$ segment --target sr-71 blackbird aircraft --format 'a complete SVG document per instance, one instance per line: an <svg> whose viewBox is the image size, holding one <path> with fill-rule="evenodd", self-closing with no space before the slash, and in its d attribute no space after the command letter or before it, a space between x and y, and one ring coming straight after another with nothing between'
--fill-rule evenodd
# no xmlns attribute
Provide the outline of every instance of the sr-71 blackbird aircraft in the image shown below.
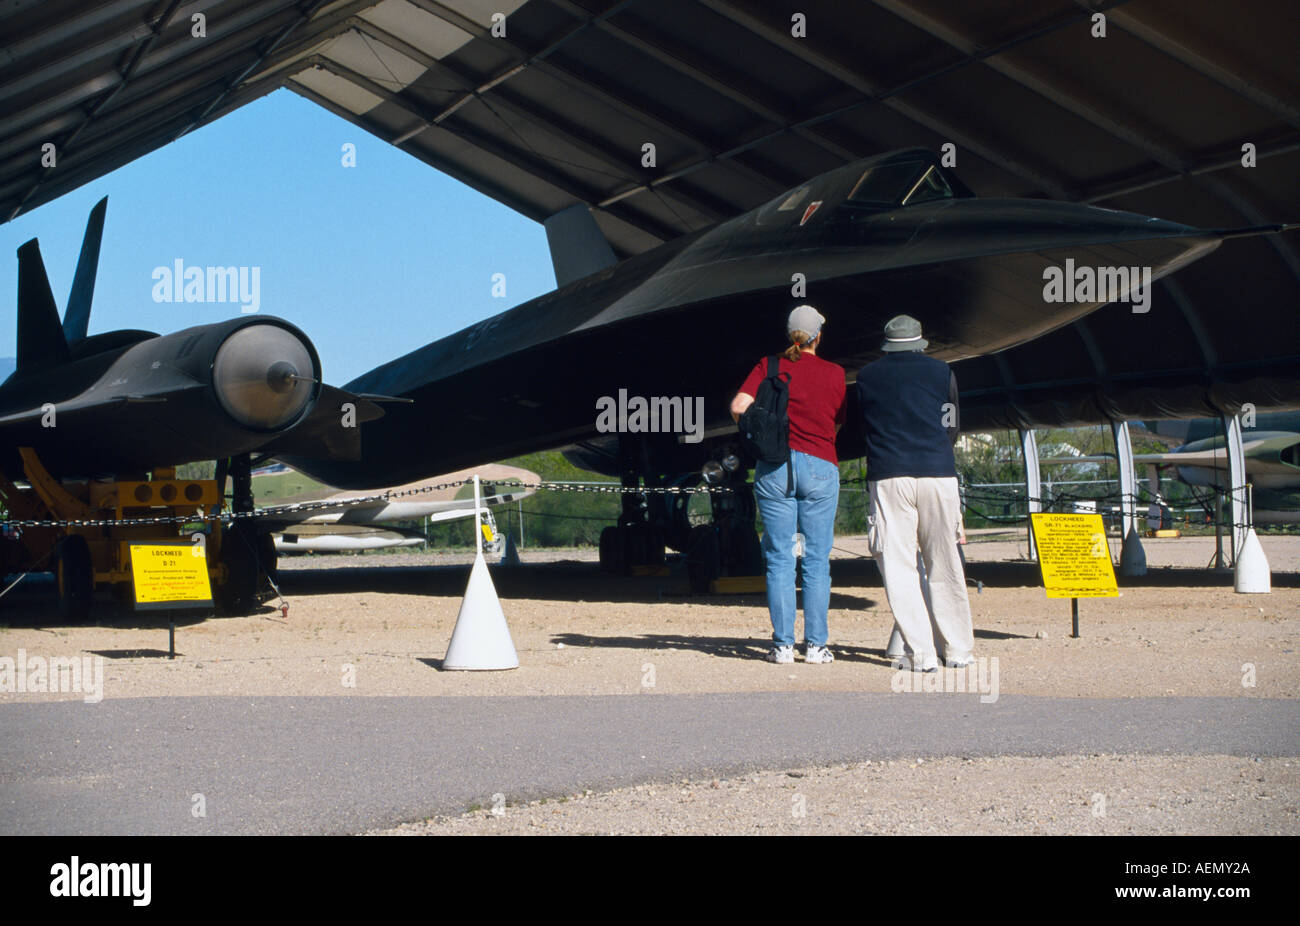
<svg viewBox="0 0 1300 926"><path fill-rule="evenodd" d="M131 330L88 336L87 332L107 203L103 199L92 209L64 317L61 324L36 239L19 248L17 369L0 387L0 490L11 513L31 520L64 519L145 518L211 509L224 494L225 475L233 476L236 511L253 509L250 454L292 450L319 458L346 459L359 454L359 430L343 421L365 422L383 413L371 399L322 384L319 359L307 336L289 322L263 315L194 327L167 336ZM398 500L357 502L358 493L299 494L276 499L275 515L211 531L210 554L220 560L222 605L233 611L255 603L260 573L273 572L276 546L300 551L384 547L408 542L400 530L384 527L394 520L446 519L473 515L473 502L429 491L429 486L404 485ZM176 538L177 525L154 527L74 530L28 528L25 537L0 537L0 574L47 563L56 569L61 608L67 617L85 614L94 586L122 578L129 563L122 546L133 540ZM218 486L159 472L181 462L220 459ZM535 483L535 473L501 467L483 474ZM488 495L483 501L488 508L530 495L526 490ZM438 481L455 482L471 473L445 475ZM12 481L25 477L31 486L20 490Z"/></svg>
<svg viewBox="0 0 1300 926"><path fill-rule="evenodd" d="M1148 268L1153 281L1211 252L1225 237L1281 231L1285 226L1211 230L1093 206L1043 200L978 198L928 150L906 149L845 165L789 190L757 209L618 263L585 206L571 207L546 222L559 289L375 368L345 388L413 399L362 427L361 459L344 461L285 456L287 461L328 484L356 488L392 483L542 448L566 447L570 460L589 469L621 476L626 486L698 480L701 465L715 459L729 463L732 493L713 496L715 525L691 528L683 498L624 496L624 515L602 540L602 561L611 569L661 559L664 543L685 552L701 577L724 567L752 575L758 571L752 502L727 409L737 386L756 359L779 348L796 283L827 318L822 355L852 372L877 355L882 325L903 311L923 320L932 355L950 361L1004 350L1068 324L1116 298L1114 294L1073 302L1044 301L1044 270L1067 264L1101 268ZM664 433L601 434L596 410L623 396L703 398L705 440ZM838 438L843 458L861 455L861 438L852 415Z"/></svg>
<svg viewBox="0 0 1300 926"><path fill-rule="evenodd" d="M46 471L58 477L84 477L146 471L156 466L226 457L257 450L291 450L318 456L348 457L359 453L359 429L339 427L341 404L353 402L362 420L383 414L372 402L321 383L320 361L308 337L291 323L270 316L254 315L189 328L165 336L134 329L87 335L107 201L102 199L92 210L62 324L51 290L36 238L18 248L17 369L0 387L0 472L22 473L18 447L35 447Z"/></svg>
<svg viewBox="0 0 1300 926"><path fill-rule="evenodd" d="M626 486L698 483L704 463L734 491L713 496L714 524L692 528L684 497L626 495L619 523L602 536L602 562L611 569L661 560L665 545L687 551L694 577L759 570L753 503L726 406L749 365L776 346L797 285L828 319L822 354L851 371L876 355L883 321L903 311L923 320L934 356L954 361L1020 345L1081 317L1128 291L1053 303L1043 300L1044 270L1064 266L1149 269L1153 281L1212 251L1225 237L1282 231L1283 225L1211 230L1079 204L1040 200L979 198L925 149L907 149L848 164L797 186L759 208L618 263L585 206L574 206L546 221L559 289L383 365L335 392L319 383L319 363L304 335L288 323L264 317L240 319L160 337L137 331L84 337L94 263L85 247L62 331L33 242L20 249L19 369L0 389L0 438L6 447L32 446L55 476L134 470L231 455L246 476L249 451L272 455L330 486L373 490L531 451L560 447L586 468L620 475ZM679 433L603 433L596 411L617 397L680 399L679 407L704 405L698 436ZM358 405L357 429L340 428L336 409L350 399ZM849 426L839 435L843 456L858 456L861 436ZM54 403L60 428L39 427L44 404ZM405 400L379 409L365 397ZM8 451L0 467L16 464Z"/></svg>
<svg viewBox="0 0 1300 926"><path fill-rule="evenodd" d="M383 414L373 402L323 384L317 353L305 333L284 320L260 315L193 327L166 336L132 329L87 335L106 206L102 199L91 212L62 323L35 238L18 248L17 367L0 386L0 492L11 515L29 520L142 518L214 508L224 493L224 477L215 488L200 480L177 479L166 469L188 461L222 459L218 472L234 475L236 511L253 507L247 491L249 452L289 451L340 459L359 455L359 428L340 426L345 404L359 423ZM0 571L54 566L62 610L68 615L84 614L97 581L123 583L129 574L128 542L159 537L159 528L132 527L108 529L31 528L0 537ZM222 600L231 608L248 604L270 557L270 536L261 539L246 522L225 534L215 529L209 553L222 560ZM30 486L20 489L14 483L25 478Z"/></svg>

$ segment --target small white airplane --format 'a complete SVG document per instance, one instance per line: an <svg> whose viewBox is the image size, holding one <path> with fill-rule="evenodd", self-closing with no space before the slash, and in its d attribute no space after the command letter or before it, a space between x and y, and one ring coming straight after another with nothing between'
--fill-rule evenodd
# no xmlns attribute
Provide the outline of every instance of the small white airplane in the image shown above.
<svg viewBox="0 0 1300 926"><path fill-rule="evenodd" d="M485 552L500 553L505 541L497 530L492 508L519 501L533 493L533 489L510 487L498 493L494 484L505 482L537 483L538 475L517 467L491 464L388 488L366 491L341 491L323 485L283 465L253 473L253 492L259 506L299 506L256 519L260 529L270 531L277 553L348 552L420 545L426 539L419 530L392 525L399 521L444 521L473 516L475 507L472 487L432 489L428 487L480 477L482 512L480 528L484 532ZM371 499L391 493L394 497Z"/></svg>

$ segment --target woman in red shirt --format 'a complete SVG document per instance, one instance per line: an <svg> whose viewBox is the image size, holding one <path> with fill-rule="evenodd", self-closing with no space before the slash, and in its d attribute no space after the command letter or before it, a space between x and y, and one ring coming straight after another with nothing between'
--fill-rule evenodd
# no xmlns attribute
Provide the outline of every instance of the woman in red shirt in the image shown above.
<svg viewBox="0 0 1300 926"><path fill-rule="evenodd" d="M791 344L778 363L780 371L788 375L789 463L771 464L760 461L754 471L755 494L764 525L762 544L766 562L768 606L773 627L773 649L768 659L779 664L794 662L796 604L795 569L797 534L802 534L805 658L808 663L830 663L834 658L827 646L830 585L829 562L839 490L839 476L835 437L845 418L845 374L842 368L817 356L825 318L811 306L801 305L791 312L786 328ZM737 419L754 401L760 384L767 375L767 358L759 359L730 405L733 418ZM793 467L793 492L789 491L788 465Z"/></svg>

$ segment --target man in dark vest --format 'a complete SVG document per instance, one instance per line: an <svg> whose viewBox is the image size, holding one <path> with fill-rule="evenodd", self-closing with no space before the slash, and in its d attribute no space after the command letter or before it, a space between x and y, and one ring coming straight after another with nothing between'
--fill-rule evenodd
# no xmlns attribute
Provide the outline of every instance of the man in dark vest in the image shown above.
<svg viewBox="0 0 1300 926"><path fill-rule="evenodd" d="M946 363L922 353L927 345L918 320L904 314L889 320L884 329L883 357L862 367L855 382L863 418L872 516L869 544L880 566L890 607L911 656L903 664L917 671L936 671L940 654L949 666L966 666L973 661L973 629L963 567L957 545L962 517L953 448L960 427L956 378ZM924 585L928 585L933 622ZM925 575L918 570L918 550Z"/></svg>

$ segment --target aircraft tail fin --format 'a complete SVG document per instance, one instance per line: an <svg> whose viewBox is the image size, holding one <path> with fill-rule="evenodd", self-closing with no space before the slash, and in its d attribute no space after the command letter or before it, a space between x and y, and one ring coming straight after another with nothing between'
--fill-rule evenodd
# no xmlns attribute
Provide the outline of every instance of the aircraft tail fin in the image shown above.
<svg viewBox="0 0 1300 926"><path fill-rule="evenodd" d="M585 203L577 203L547 218L544 223L558 288L615 265L617 260L612 249Z"/></svg>
<svg viewBox="0 0 1300 926"><path fill-rule="evenodd" d="M106 210L107 196L94 206L90 213L74 278L63 321L63 331L67 342L71 344L86 337L95 283Z"/></svg>
<svg viewBox="0 0 1300 926"><path fill-rule="evenodd" d="M16 373L20 374L69 360L70 352L60 321L37 240L33 238L18 249L17 359Z"/></svg>

